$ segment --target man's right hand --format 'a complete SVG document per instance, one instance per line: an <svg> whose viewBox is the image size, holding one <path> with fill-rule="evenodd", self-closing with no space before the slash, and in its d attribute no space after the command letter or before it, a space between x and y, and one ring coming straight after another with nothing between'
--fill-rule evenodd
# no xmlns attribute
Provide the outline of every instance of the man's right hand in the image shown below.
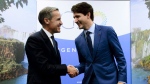
<svg viewBox="0 0 150 84"><path fill-rule="evenodd" d="M68 65L67 68L68 75L72 78L78 75L78 72L76 68L72 65Z"/></svg>

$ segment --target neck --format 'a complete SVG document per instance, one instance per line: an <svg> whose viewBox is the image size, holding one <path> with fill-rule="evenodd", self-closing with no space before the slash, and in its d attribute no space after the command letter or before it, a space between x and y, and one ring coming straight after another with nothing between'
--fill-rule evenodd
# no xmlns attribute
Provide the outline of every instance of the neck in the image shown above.
<svg viewBox="0 0 150 84"><path fill-rule="evenodd" d="M85 29L86 30L87 30L92 26L94 22L92 21L90 21L86 24Z"/></svg>
<svg viewBox="0 0 150 84"><path fill-rule="evenodd" d="M43 28L53 35L53 34L49 28L50 27L44 26L43 27Z"/></svg>

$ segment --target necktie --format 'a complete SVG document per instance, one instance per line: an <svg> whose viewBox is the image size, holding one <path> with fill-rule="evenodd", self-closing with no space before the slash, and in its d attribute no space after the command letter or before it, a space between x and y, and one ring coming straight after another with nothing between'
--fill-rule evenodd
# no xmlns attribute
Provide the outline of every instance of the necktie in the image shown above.
<svg viewBox="0 0 150 84"><path fill-rule="evenodd" d="M54 48L57 55L57 53L56 42L53 35L52 37L51 35L51 38L53 42Z"/></svg>
<svg viewBox="0 0 150 84"><path fill-rule="evenodd" d="M89 50L90 50L91 56L93 52L93 50L92 43L90 35L92 33L88 31L86 33L86 38Z"/></svg>

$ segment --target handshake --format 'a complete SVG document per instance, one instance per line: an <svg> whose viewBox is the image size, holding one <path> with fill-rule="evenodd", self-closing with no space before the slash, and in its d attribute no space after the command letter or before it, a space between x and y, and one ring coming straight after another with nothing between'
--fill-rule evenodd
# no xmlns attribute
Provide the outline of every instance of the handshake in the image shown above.
<svg viewBox="0 0 150 84"><path fill-rule="evenodd" d="M69 74L70 78L72 78L78 75L79 73L77 69L72 65L68 65L67 68L68 76Z"/></svg>

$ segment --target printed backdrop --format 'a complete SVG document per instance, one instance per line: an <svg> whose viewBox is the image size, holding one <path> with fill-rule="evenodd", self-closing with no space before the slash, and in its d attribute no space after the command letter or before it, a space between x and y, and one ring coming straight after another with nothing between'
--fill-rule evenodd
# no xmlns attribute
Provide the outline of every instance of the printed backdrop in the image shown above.
<svg viewBox="0 0 150 84"><path fill-rule="evenodd" d="M133 0L129 1L131 2L131 54L132 62L131 60L132 70L132 84L150 84L150 16L150 0Z"/></svg>
<svg viewBox="0 0 150 84"><path fill-rule="evenodd" d="M0 51L0 84L26 84L27 76L28 62L26 56L27 55L23 52L24 46L28 37L29 36L33 33L40 30L42 26L39 23L37 17L38 14L41 9L47 6L51 6L58 7L60 11L63 24L61 27L61 33L55 35L57 42L58 40L60 53L61 53L62 63L68 64L77 65L79 64L78 60L77 51L75 47L74 39L84 30L79 30L77 25L74 23L73 19L73 15L71 12L71 7L75 4L83 1L78 0L78 1L61 0L59 1L45 0L0 0ZM93 6L94 10L94 16L95 16L94 20L95 24L112 26L115 30L119 38L119 40L123 49L127 63L128 84L131 84L131 75L130 42L130 1L89 1L85 1L83 2L87 2ZM81 82L83 78L83 74L82 74L74 78L70 78L68 75L60 77L62 78L62 84L81 84Z"/></svg>
<svg viewBox="0 0 150 84"><path fill-rule="evenodd" d="M112 26L115 30L118 36L126 58L127 62L128 83L129 84L131 83L131 77L130 54L130 7L130 2L128 1L84 1L92 5L94 10L94 22L97 24L101 25L105 25ZM58 42L59 46L59 51L60 49L62 59L62 63L76 65L80 64L78 62L77 49L76 51L74 40L83 30L79 30L77 25L75 24L73 19L73 15L71 11L71 7L75 4L76 4L83 1L51 1L45 0L46 1L40 0L38 0L37 3L37 16L41 9L47 6L51 6L59 8L59 12L60 11L63 24L61 28L61 33L55 34L55 37ZM70 78L67 74L67 76L62 76L62 84L81 84L83 76L83 74L80 75L74 78ZM37 19L37 30L39 30L42 28Z"/></svg>

